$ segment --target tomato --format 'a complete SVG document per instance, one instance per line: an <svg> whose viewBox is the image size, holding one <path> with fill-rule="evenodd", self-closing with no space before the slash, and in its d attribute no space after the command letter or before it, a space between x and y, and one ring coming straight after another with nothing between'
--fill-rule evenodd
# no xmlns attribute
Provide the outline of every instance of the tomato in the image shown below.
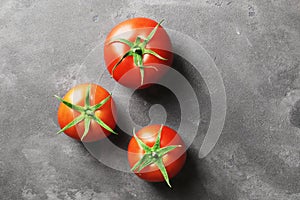
<svg viewBox="0 0 300 200"><path fill-rule="evenodd" d="M116 124L115 115L116 117L116 110L114 102L111 96L105 89L98 85L94 84L82 84L76 86L68 91L64 97L62 98L55 96L59 100L61 101L57 114L58 118L58 122L61 128L61 129L58 133L64 132L67 135L72 138L86 142L91 142L99 140L107 136L111 133L116 133L112 130L115 128Z"/></svg>
<svg viewBox="0 0 300 200"><path fill-rule="evenodd" d="M127 87L137 89L135 88L146 87L152 84L146 84L148 83L156 83L166 73L168 68L171 66L173 58L171 41L167 33L161 25L155 21L147 18L133 18L120 23L113 28L106 38L104 49L104 57L107 68L112 77L121 84Z"/></svg>
<svg viewBox="0 0 300 200"><path fill-rule="evenodd" d="M139 177L150 182L161 182L165 180L170 187L169 178L173 177L180 171L184 164L186 159L186 148L184 142L176 131L166 126L162 125L151 125L145 127L138 131L130 141L128 147L128 157L129 165L132 171Z"/></svg>

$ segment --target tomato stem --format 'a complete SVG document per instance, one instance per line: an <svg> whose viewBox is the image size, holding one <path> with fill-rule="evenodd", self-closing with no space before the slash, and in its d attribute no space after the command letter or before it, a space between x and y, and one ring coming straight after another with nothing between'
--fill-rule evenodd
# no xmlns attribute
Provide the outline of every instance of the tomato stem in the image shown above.
<svg viewBox="0 0 300 200"><path fill-rule="evenodd" d="M134 128L133 133L134 137L138 144L145 152L143 156L130 170L139 172L146 167L152 164L156 164L159 169L161 172L165 180L169 187L171 187L167 171L163 162L163 161L162 157L171 151L178 147L183 147L180 145L174 145L168 146L161 148L160 146L161 138L161 134L163 127L163 125L161 125L160 129L159 129L155 143L152 147L147 146L142 140L137 137L135 133L135 129Z"/></svg>
<svg viewBox="0 0 300 200"><path fill-rule="evenodd" d="M159 59L162 60L166 61L167 59L161 56L157 53L150 49L145 48L155 34L157 30L164 20L161 20L153 29L147 37L143 39L142 38L141 36L137 36L134 42L132 42L128 40L120 38L114 39L107 43L109 44L107 45L117 42L124 44L130 47L130 50L124 54L114 66L112 69L112 76L114 76L114 72L116 69L125 58L129 56L133 56L133 58L135 66L139 67L140 71L141 81L141 85L145 84L144 83L144 69L147 68L153 69L157 71L159 70L156 67L152 66L145 66L143 62L143 55L148 54L154 56Z"/></svg>
<svg viewBox="0 0 300 200"><path fill-rule="evenodd" d="M85 98L85 104L83 107L78 105L73 104L67 101L56 95L55 96L59 101L70 108L75 110L81 113L81 114L68 124L56 133L59 134L83 121L84 121L84 125L85 129L83 134L81 138L81 142L86 137L89 131L90 127L91 120L93 120L97 122L100 126L109 131L112 133L117 134L117 133L95 115L95 110L96 111L104 105L111 98L111 94L99 103L95 105L91 106L90 103L90 84L87 89L86 95Z"/></svg>

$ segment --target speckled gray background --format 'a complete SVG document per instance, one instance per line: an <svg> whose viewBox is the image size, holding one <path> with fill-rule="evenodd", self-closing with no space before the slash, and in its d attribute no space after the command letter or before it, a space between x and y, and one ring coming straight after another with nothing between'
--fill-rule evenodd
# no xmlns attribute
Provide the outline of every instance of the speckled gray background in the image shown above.
<svg viewBox="0 0 300 200"><path fill-rule="evenodd" d="M172 1L154 0L142 2L137 0L113 1L79 0L0 0L0 84L0 129L0 199L79 199L184 199L237 200L300 200L300 194L300 47L300 0L208 0ZM56 94L63 95L72 85L75 78L74 72L90 52L105 36L114 25L128 18L142 16L159 20L164 18L166 27L189 35L201 44L215 60L224 80L227 95L228 107L224 130L215 148L206 158L201 160L197 158L201 135L205 133L201 128L195 141L188 152L188 161L182 172L172 180L173 189L169 189L165 184L150 184L138 179L135 175L114 170L100 163L88 153L81 143L74 141L63 135L56 136L57 127L56 114L58 103L51 95ZM198 87L198 96L206 96L205 88ZM191 82L196 83L198 79L191 75ZM206 103L204 98L202 108Z"/></svg>

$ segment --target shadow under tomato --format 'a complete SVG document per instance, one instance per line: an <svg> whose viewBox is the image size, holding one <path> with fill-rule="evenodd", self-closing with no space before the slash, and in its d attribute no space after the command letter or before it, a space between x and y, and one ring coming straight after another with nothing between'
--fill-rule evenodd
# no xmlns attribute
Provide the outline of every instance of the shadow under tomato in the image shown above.
<svg viewBox="0 0 300 200"><path fill-rule="evenodd" d="M175 94L171 90L166 87L161 85L155 84L150 87L140 90L135 90L129 102L129 108L130 116L135 123L143 127L154 121L157 123L163 123L168 126L174 129L178 129L180 123L181 111L180 104ZM155 105L159 105L163 107L165 111L166 116L165 123L162 116L160 116L164 113L152 113L155 116L151 116L151 107Z"/></svg>
<svg viewBox="0 0 300 200"><path fill-rule="evenodd" d="M155 189L158 194L166 199L202 199L208 199L207 193L204 187L202 182L204 179L203 173L201 171L201 162L196 155L192 155L192 154L188 149L187 154L187 159L185 164L181 171L173 178L170 181L172 188L169 188L165 182L153 183L149 182L150 185Z"/></svg>
<svg viewBox="0 0 300 200"><path fill-rule="evenodd" d="M127 151L128 146L130 139L131 141L132 136L125 132L117 126L116 126L115 131L119 134L117 135L115 134L111 134L108 138L110 141L111 142L118 147L126 151Z"/></svg>

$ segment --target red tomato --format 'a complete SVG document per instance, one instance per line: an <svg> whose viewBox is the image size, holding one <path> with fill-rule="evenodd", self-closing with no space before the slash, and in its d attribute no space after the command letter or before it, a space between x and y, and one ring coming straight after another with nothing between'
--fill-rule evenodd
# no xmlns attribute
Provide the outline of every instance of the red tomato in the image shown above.
<svg viewBox="0 0 300 200"><path fill-rule="evenodd" d="M131 88L138 88L146 83L155 83L166 73L168 68L172 63L173 58L171 41L168 35L162 26L153 20L146 18L134 18L125 21L115 26L106 38L104 49L104 57L108 71L116 81L125 86ZM127 56L122 59L122 57L126 54Z"/></svg>
<svg viewBox="0 0 300 200"><path fill-rule="evenodd" d="M166 126L160 125L151 125L143 128L136 133L136 136L131 139L128 148L128 159L130 167L134 171L136 175L145 180L152 182L161 182L165 180L170 187L169 178L173 177L180 171L184 164L186 159L186 149L185 145L183 141L176 131ZM159 143L158 144L159 149L155 148L155 143ZM145 148L141 143L149 147L150 149ZM142 165L146 165L143 169ZM161 162L163 166L160 165Z"/></svg>
<svg viewBox="0 0 300 200"><path fill-rule="evenodd" d="M61 102L58 111L58 122L61 128L61 129L58 133L63 132L74 139L81 140L85 142L90 142L99 140L107 136L112 132L116 125L116 121L114 117L116 116L116 110L114 102L111 96L105 89L98 85L94 84L81 84L83 85L78 85L68 91L66 95L62 98L56 96Z"/></svg>

